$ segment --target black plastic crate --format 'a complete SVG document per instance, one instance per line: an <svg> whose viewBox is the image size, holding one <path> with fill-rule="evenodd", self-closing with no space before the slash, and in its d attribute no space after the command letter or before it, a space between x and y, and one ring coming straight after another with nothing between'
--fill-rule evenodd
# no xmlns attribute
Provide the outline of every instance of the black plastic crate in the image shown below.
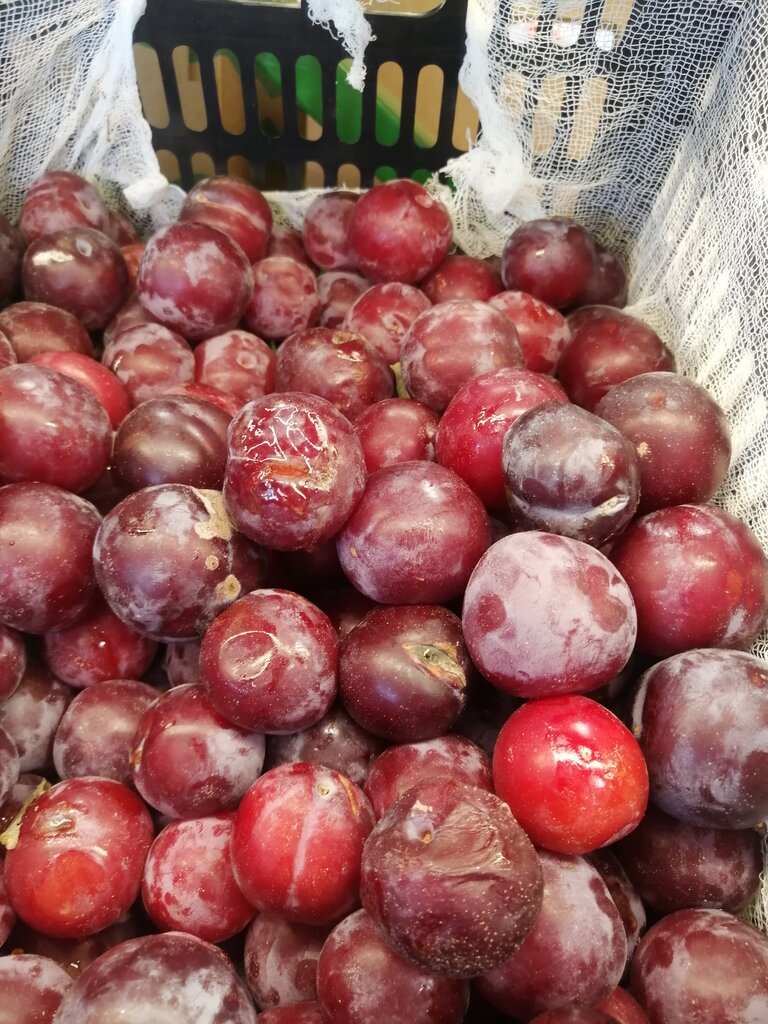
<svg viewBox="0 0 768 1024"><path fill-rule="evenodd" d="M168 111L168 127L153 128L154 148L171 152L178 159L181 185L188 187L195 181L194 154L209 155L216 173L226 173L233 156L247 161L253 183L263 188L296 189L306 185L306 166L311 162L323 168L326 185L336 185L340 169L349 163L359 170L359 184L364 187L386 174L404 176L435 170L461 151L453 142L459 70L464 55L466 0L450 0L431 14L407 16L372 15L375 38L366 51L367 78L358 113L344 124L336 101L350 92L339 93L340 63L348 57L341 43L325 29L311 23L302 8L241 4L219 0L148 0L146 11L136 27L135 42L147 44L156 52ZM201 131L190 130L185 122L172 52L179 46L188 46L198 60L206 126ZM239 72L243 98L244 130L235 135L223 124L214 69L214 56L226 52ZM438 110L432 112L437 125L436 138L425 146L415 135L416 86L423 67L438 66L443 80ZM389 61L402 68L402 102L398 126L378 124L376 81L379 69ZM278 84L284 124L275 130L261 109L254 62L258 56L268 54L280 68ZM304 59L314 58L318 72L319 137L311 137L296 91Z"/></svg>
<svg viewBox="0 0 768 1024"><path fill-rule="evenodd" d="M366 51L367 80L351 133L338 84L345 48L326 29L312 24L303 8L216 0L147 0L146 12L137 25L135 40L154 49L168 112L167 125L152 128L155 149L172 154L178 162L177 182L187 189L204 173L194 167L201 153L215 173L231 173L233 157L260 188L293 190L312 184L331 186L344 183L344 167L357 169L352 184L364 187L387 175L425 177L467 148L455 129L459 71L465 51L465 24L468 0L444 0L443 5L427 15L369 14L375 37ZM601 207L601 187L612 192L603 205L617 209L616 191L631 205L639 178L650 173L660 183L673 156L676 141L696 116L699 98L719 51L710 38L715 24L723 47L741 6L731 0L688 0L677 38L666 49L659 45L658 27L669 14L669 0L625 0L625 21L614 24L616 7L605 0L586 0L577 21L568 11L580 6L554 0L542 0L538 8L512 0L498 0L488 46L509 53L508 70L525 81L526 99L520 118L520 135L531 148L532 173L544 181L609 178L611 184L594 188L589 207ZM193 129L185 122L173 54L179 46L189 47L198 63L204 124ZM213 62L226 52L236 68L242 90L242 126L234 134L223 118ZM444 80L433 116L437 129L425 145L416 131L416 98L420 73L430 65L438 68ZM631 165L617 167L616 153L632 153L631 147L620 145L605 113L624 108L620 131L644 138L656 118L669 122L665 138ZM402 99L398 127L382 130L376 80L381 67L391 61L402 70ZM280 69L278 86L282 125L271 125L263 109L254 62L266 53ZM536 145L536 114L545 103L545 75L562 72L563 88L546 147ZM301 62L315 61L318 116L317 132L308 131L300 96ZM573 135L581 104L596 81L605 88L591 113L593 137L574 152ZM660 87L674 78L679 99L673 115L659 100ZM632 70L632 97L626 96L625 70ZM519 19L527 7L535 12L527 24ZM319 170L319 179L307 181L310 165ZM638 75L644 84L640 101L637 97ZM565 27L573 38L556 40ZM490 86L505 89L501 78Z"/></svg>

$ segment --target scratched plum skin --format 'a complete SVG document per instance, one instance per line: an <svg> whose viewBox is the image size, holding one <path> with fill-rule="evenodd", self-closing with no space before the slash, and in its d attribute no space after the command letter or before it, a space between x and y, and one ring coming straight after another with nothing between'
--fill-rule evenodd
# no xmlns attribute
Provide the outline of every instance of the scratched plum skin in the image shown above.
<svg viewBox="0 0 768 1024"><path fill-rule="evenodd" d="M265 565L263 553L234 529L224 509L221 493L180 484L162 484L132 493L106 515L96 536L93 553L96 579L108 604L117 616L137 630L160 641L188 640L200 637L212 620L241 594L255 589L263 581Z"/></svg>
<svg viewBox="0 0 768 1024"><path fill-rule="evenodd" d="M363 845L375 822L374 813L362 790L343 775L319 765L298 762L276 767L262 776L249 789L236 812L232 843L232 852L235 877L246 898L257 910L277 915L285 920L314 925L333 925L359 906L360 867Z"/></svg>
<svg viewBox="0 0 768 1024"><path fill-rule="evenodd" d="M340 694L346 710L359 725L373 734L394 742L426 740L442 735L455 724L465 705L468 679L473 669L463 640L460 619L446 608L430 605L401 605L373 608L344 640L340 650L339 673Z"/></svg>
<svg viewBox="0 0 768 1024"><path fill-rule="evenodd" d="M525 699L594 690L615 676L626 665L634 645L638 622L632 596L622 576L601 552L581 541L536 531L506 536L492 545L477 564L466 587L462 619L466 643L475 664L493 685Z"/></svg>
<svg viewBox="0 0 768 1024"><path fill-rule="evenodd" d="M422 781L405 792L380 819L365 844L362 860L361 901L395 951L421 968L454 978L471 978L502 963L519 948L534 923L542 902L543 879L537 851L505 803L492 792L448 778L436 776Z"/></svg>
<svg viewBox="0 0 768 1024"><path fill-rule="evenodd" d="M292 733L315 724L326 714L334 700L337 690L338 638L329 617L304 597L287 590L264 588L245 595L220 614L206 631L201 645L200 664L202 682L219 712L236 725L262 733Z"/></svg>
<svg viewBox="0 0 768 1024"><path fill-rule="evenodd" d="M350 422L330 402L318 396L285 391L247 403L230 424L228 457L223 493L227 510L238 530L257 542L275 550L290 551L315 548L340 530L363 492L366 477L365 462L361 444Z"/></svg>
<svg viewBox="0 0 768 1024"><path fill-rule="evenodd" d="M38 797L23 818L17 845L5 854L5 880L11 902L18 915L35 929L53 937L74 938L89 936L118 921L128 910L138 895L144 861L153 837L153 827L149 812L139 797L128 787L112 780L92 776L59 782Z"/></svg>

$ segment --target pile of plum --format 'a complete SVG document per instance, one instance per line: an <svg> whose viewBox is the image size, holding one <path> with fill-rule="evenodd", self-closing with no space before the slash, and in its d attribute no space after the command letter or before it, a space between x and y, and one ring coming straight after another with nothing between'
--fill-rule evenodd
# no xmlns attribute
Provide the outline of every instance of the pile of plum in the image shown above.
<svg viewBox="0 0 768 1024"><path fill-rule="evenodd" d="M0 1021L22 1024L344 1024L757 1024L768 1021L768 937L739 916L758 891L762 865L760 827L768 817L768 664L749 652L768 618L768 560L750 527L712 502L732 461L728 419L703 387L676 371L674 354L650 327L628 313L625 268L578 223L558 216L519 225L498 259L480 260L452 250L452 225L444 206L413 181L392 180L361 194L324 192L308 208L301 232L276 224L263 194L244 181L218 176L198 183L176 220L143 241L92 185L71 172L51 171L27 190L17 225L0 219Z"/></svg>

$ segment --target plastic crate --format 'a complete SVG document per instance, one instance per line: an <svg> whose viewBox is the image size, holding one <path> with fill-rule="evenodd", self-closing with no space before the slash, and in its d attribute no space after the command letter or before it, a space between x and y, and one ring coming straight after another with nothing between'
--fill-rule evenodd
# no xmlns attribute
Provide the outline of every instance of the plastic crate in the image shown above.
<svg viewBox="0 0 768 1024"><path fill-rule="evenodd" d="M467 146L464 138L455 143L459 70L464 54L466 0L451 0L426 15L373 14L375 38L366 52L367 80L362 95L346 83L347 53L326 29L312 24L300 7L234 3L229 0L150 0L135 32L135 44L151 48L142 65L154 73L154 88L167 105L167 118L149 115L155 148L166 158L171 154L179 166L170 176L187 189L201 174L241 172L263 189L299 189L309 185L369 186L376 180L397 176L425 177ZM192 65L199 69L199 84L185 96L178 80L191 51ZM234 109L226 109L227 76ZM427 125L416 114L420 104L425 109ZM397 89L386 86L387 69ZM156 54L157 66L152 70L152 53Z"/></svg>
<svg viewBox="0 0 768 1024"><path fill-rule="evenodd" d="M146 110L163 170L185 189L209 173L236 173L270 190L293 190L311 186L370 186L374 181L396 176L428 177L465 149L476 128L457 82L465 51L465 24L469 0L447 0L427 15L402 15L396 2L391 13L370 13L375 37L366 51L367 79L362 95L346 84L347 53L327 30L311 23L302 7L228 0L150 0L134 34L138 46L147 48L142 63L167 109L158 115ZM570 179L575 166L605 168L606 152L616 145L615 136L602 130L602 113L623 100L622 68L632 67L635 84L640 67L644 82L643 97L622 124L622 132L635 133L670 111L659 106L659 85L673 75L680 88L665 152L648 152L641 165L623 167L606 188L625 192L627 205L635 201L636 178L651 169L660 184L674 154L675 142L691 122L718 50L697 48L697 39L718 24L723 47L741 6L731 0L690 0L685 31L674 66L654 46L659 16L669 4L663 0L499 0L487 46L513 54L508 78L494 85L500 89L525 89L529 99L520 124L522 136L532 140L532 171L552 181L562 169ZM200 74L194 90L180 88L185 52ZM387 96L386 65L402 75L397 97ZM416 116L420 101L431 125L425 130ZM601 207L600 188L591 194L591 208ZM236 110L228 109L226 77ZM572 69L590 65L589 77ZM431 71L432 83L424 90L424 76ZM553 58L560 74L552 76ZM271 119L277 109L281 124Z"/></svg>

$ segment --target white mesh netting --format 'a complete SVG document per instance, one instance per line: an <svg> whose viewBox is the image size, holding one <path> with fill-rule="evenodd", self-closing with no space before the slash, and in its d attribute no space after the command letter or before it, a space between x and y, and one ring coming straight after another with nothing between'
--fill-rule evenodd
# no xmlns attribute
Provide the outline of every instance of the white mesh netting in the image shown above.
<svg viewBox="0 0 768 1024"><path fill-rule="evenodd" d="M26 187L47 168L75 169L91 180L97 181L113 203L121 202L123 194L129 207L142 218L145 214L157 223L174 215L184 195L162 175L152 149L151 131L142 116L131 44L133 29L145 5L143 0L6 0L0 7L0 208L10 215L17 210Z"/></svg>
<svg viewBox="0 0 768 1024"><path fill-rule="evenodd" d="M680 369L705 386L728 413L733 433L733 466L717 500L750 523L764 547L768 547L768 308L768 233L766 223L768 188L768 10L760 1L650 4L645 16L626 30L635 36L622 48L621 30L598 29L594 48L579 51L574 44L587 21L553 21L549 44L535 44L530 5L508 0L475 0L469 6L467 59L462 72L462 86L478 107L483 130L477 146L450 166L457 195L442 194L451 204L461 245L478 256L499 251L512 226L541 209L574 215L627 260L631 271L630 311L652 325L676 353ZM614 71L606 77L601 58L615 48ZM550 135L564 133L568 148L546 147ZM766 658L768 642L764 633L754 652ZM492 32L495 17L505 28ZM690 126L679 129L690 110ZM588 5L606 12L609 4ZM584 12L584 3L566 5Z"/></svg>
<svg viewBox="0 0 768 1024"><path fill-rule="evenodd" d="M726 411L733 429L733 466L717 500L751 524L764 547L768 547L768 49L768 10L762 0L645 0L587 0L470 0L462 86L478 110L483 131L476 145L448 166L456 190L430 184L451 209L460 246L474 255L496 254L517 222L544 213L572 213L626 260L631 272L630 311L650 323L677 354L680 369L705 385ZM174 216L182 196L159 172L147 125L142 118L131 48L132 29L144 6L143 0L6 0L0 3L0 209L13 216L26 187L47 167L77 169L156 225ZM336 32L354 56L356 81L364 80L363 50L371 34L355 0L308 0L308 14ZM295 223L312 196L271 197ZM768 909L764 892L749 914L768 931ZM764 635L754 651L766 658L768 646Z"/></svg>

